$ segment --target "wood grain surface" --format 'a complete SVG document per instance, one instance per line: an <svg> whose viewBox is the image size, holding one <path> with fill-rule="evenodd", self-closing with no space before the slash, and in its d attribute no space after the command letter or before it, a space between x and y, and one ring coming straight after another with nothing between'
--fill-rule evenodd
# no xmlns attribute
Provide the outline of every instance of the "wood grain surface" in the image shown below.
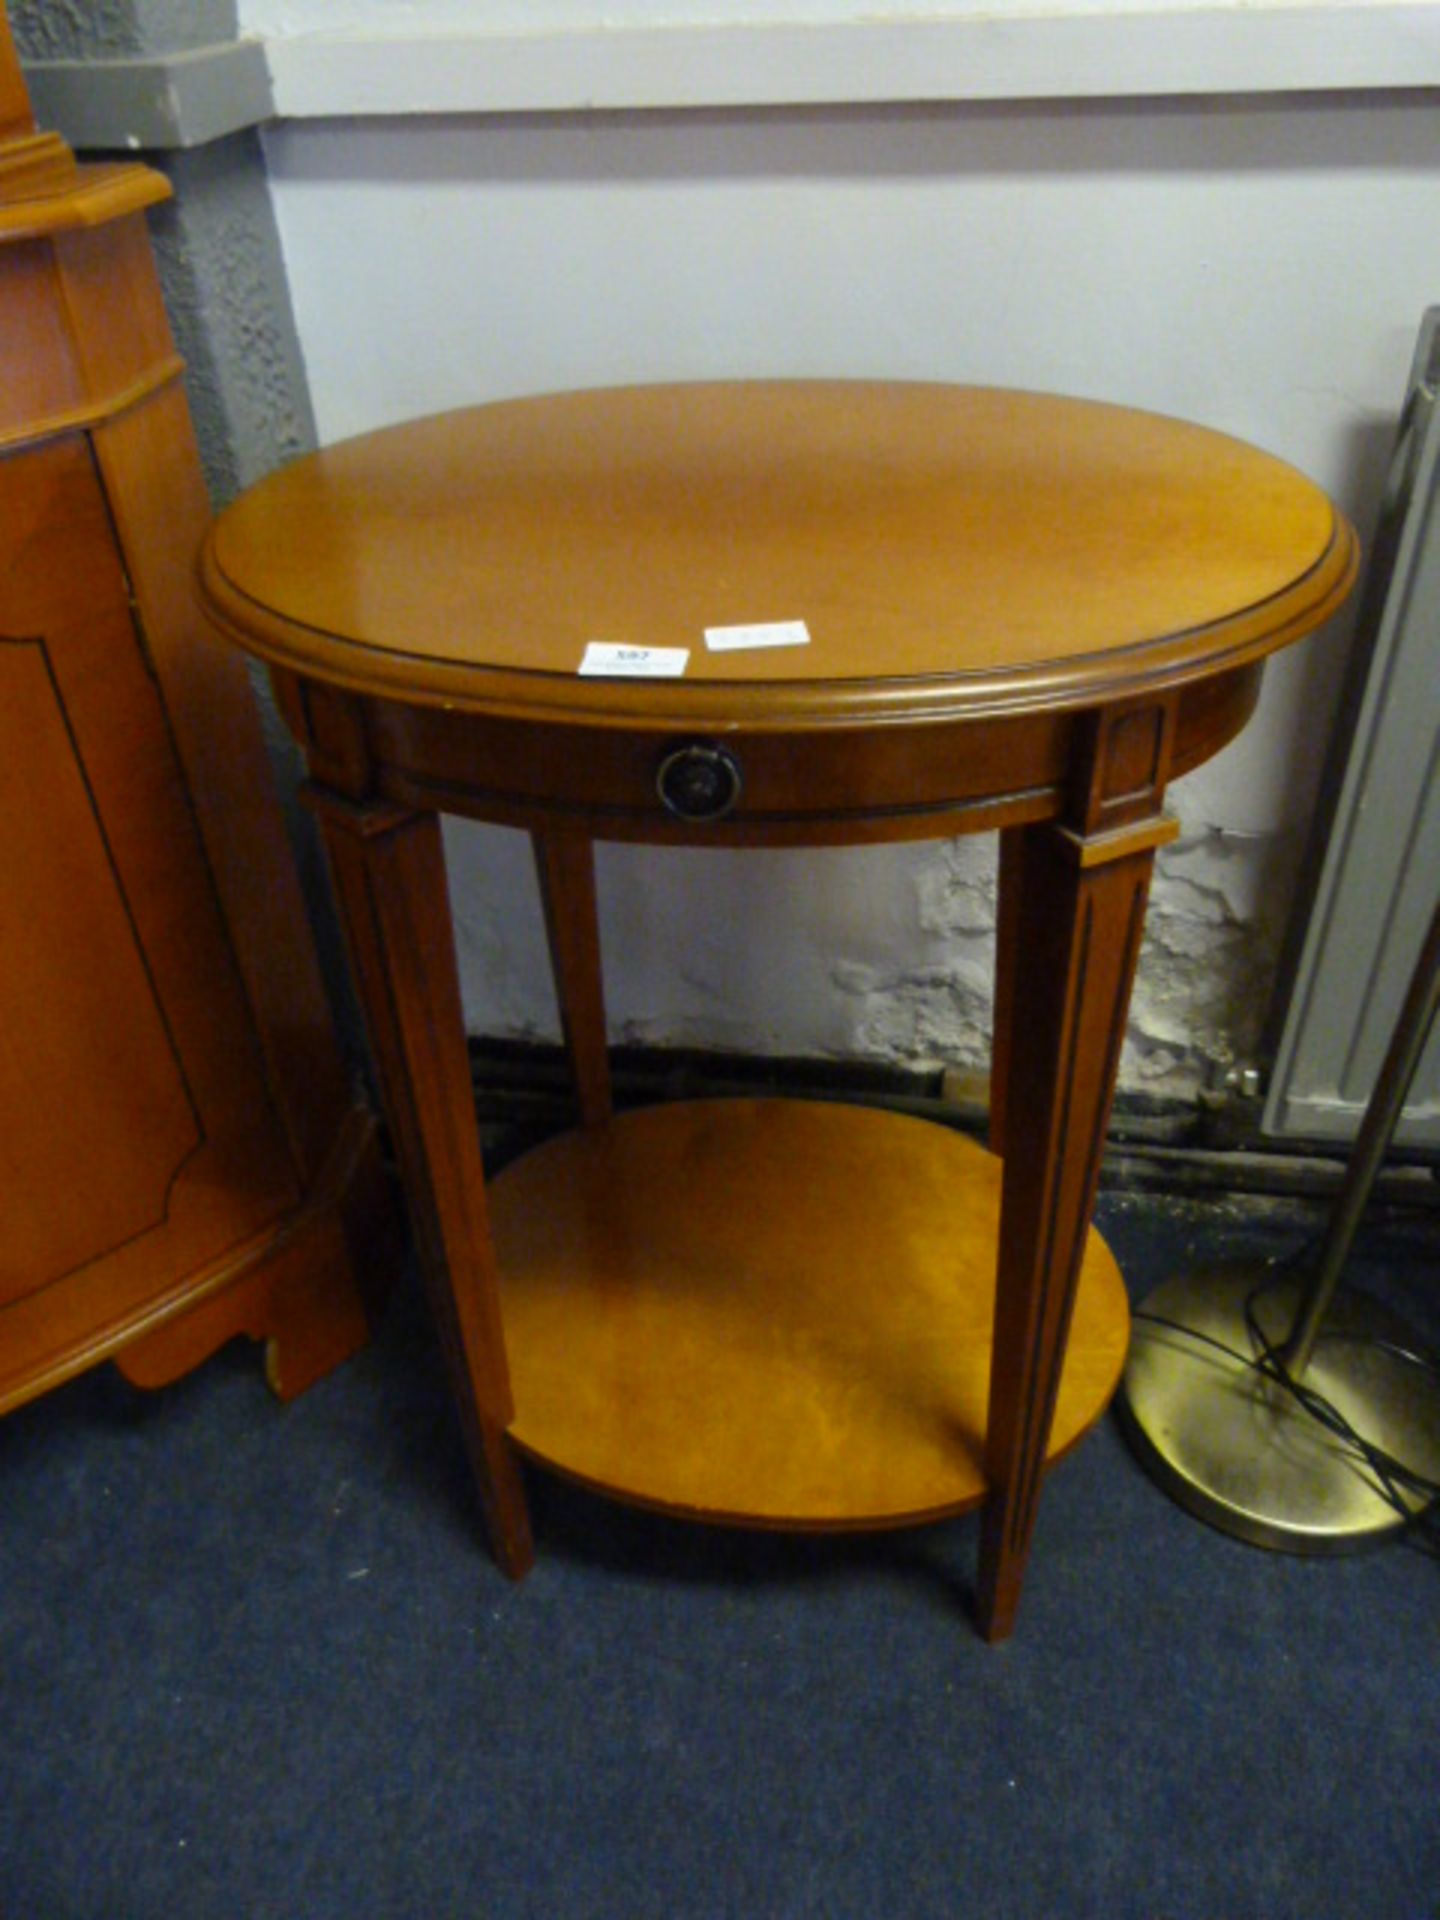
<svg viewBox="0 0 1440 1920"><path fill-rule="evenodd" d="M413 701L574 716L724 712L743 725L742 688L761 690L766 720L864 706L977 712L1176 684L1267 653L1336 605L1354 568L1354 537L1320 489L1276 458L1197 426L1117 407L1034 394L926 384L859 382L725 383L604 390L511 402L434 417L328 448L269 478L220 518L204 574L212 604L266 657L359 690L401 689ZM575 673L589 640L691 649L682 682L587 680ZM710 654L706 626L803 619L813 637L806 647Z"/></svg>
<svg viewBox="0 0 1440 1920"><path fill-rule="evenodd" d="M988 1490L983 1466L1001 1174L1000 1161L963 1137L924 1121L854 1106L782 1100L669 1103L557 1138L511 1165L490 1188L516 1414L512 1438L545 1464L622 1498L712 1520L815 1529L895 1525L975 1507ZM1129 1327L1123 1283L1108 1249L1090 1233L1048 1456L1063 1454L1099 1417L1120 1375Z"/></svg>

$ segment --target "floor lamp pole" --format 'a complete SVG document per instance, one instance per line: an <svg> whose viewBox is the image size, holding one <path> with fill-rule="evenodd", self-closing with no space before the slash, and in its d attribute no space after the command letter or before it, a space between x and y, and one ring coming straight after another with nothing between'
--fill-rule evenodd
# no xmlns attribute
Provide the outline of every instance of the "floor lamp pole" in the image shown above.
<svg viewBox="0 0 1440 1920"><path fill-rule="evenodd" d="M1393 1035L1363 1119L1315 1268L1302 1297L1298 1317L1283 1351L1283 1360L1293 1376L1301 1377L1309 1365L1322 1322L1329 1307L1377 1175L1383 1163L1440 1004L1440 903L1438 899Z"/></svg>

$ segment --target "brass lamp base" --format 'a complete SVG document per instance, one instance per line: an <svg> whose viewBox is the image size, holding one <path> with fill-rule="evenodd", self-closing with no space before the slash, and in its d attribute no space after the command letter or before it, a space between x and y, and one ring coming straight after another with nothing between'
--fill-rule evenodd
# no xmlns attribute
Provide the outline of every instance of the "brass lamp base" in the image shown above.
<svg viewBox="0 0 1440 1920"><path fill-rule="evenodd" d="M1402 1516L1355 1447L1306 1413L1285 1388L1248 1363L1257 1346L1246 1323L1245 1302L1259 1286L1255 1316L1266 1341L1281 1347L1295 1322L1300 1294L1299 1282L1268 1284L1266 1268L1244 1267L1179 1276L1157 1287L1136 1313L1130 1356L1116 1406L1142 1462L1181 1505L1216 1527L1263 1547L1311 1555L1356 1551L1393 1533L1428 1504L1428 1494L1401 1489ZM1402 1320L1368 1296L1342 1291L1336 1295L1304 1375L1305 1386L1323 1397L1367 1440L1428 1481L1440 1480L1440 1376L1411 1357L1418 1344Z"/></svg>

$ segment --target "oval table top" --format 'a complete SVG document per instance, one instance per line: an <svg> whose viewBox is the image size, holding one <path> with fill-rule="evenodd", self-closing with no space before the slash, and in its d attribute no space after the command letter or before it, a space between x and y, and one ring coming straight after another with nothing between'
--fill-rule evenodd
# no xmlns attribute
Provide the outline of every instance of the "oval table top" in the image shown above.
<svg viewBox="0 0 1440 1920"><path fill-rule="evenodd" d="M205 600L232 637L273 663L351 690L434 706L602 723L644 717L673 725L725 716L824 720L848 714L984 714L1081 705L1187 683L1250 663L1316 627L1343 601L1356 567L1355 535L1319 487L1280 460L1217 432L1139 411L1034 393L906 382L735 382L605 389L494 403L387 428L301 458L252 489L218 519L201 562ZM682 679L587 679L576 672L589 641L690 650ZM808 645L709 652L707 627L804 621Z"/></svg>

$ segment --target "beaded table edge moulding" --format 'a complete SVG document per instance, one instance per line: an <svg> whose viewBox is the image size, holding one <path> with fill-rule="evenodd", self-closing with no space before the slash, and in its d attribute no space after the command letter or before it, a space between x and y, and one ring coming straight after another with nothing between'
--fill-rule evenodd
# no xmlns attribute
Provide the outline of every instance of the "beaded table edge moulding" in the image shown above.
<svg viewBox="0 0 1440 1920"><path fill-rule="evenodd" d="M211 610L261 657L358 693L402 693L406 702L543 719L727 721L762 727L793 723L1014 712L1139 696L1256 662L1339 607L1354 577L1354 534L1326 497L1280 461L1206 429L1120 407L1033 392L854 381L706 383L563 393L446 412L342 441L274 473L227 510L201 564ZM576 675L587 642L690 647L678 681L589 680ZM757 618L793 608L815 643L802 648L707 652L702 630ZM797 508L753 480L768 458L785 469L808 434L807 456L824 464ZM971 462L962 473L931 472L923 492L896 479L909 447L942 445L953 434ZM705 451L721 470L685 469L676 441L697 418L724 442ZM1177 478L1174 446L1208 454L1211 470L1198 486ZM1264 536L1267 503L1290 551L1306 550L1299 566L1280 565ZM756 548L768 579L735 567L729 543ZM896 633L895 579L906 581L905 627ZM1060 500L1051 477L1064 460L1070 476ZM253 557L264 549L266 584L258 592ZM1008 461L1016 469L1002 489L987 485ZM1220 589L1194 587L1224 562ZM1023 537L1011 509L1026 495Z"/></svg>
<svg viewBox="0 0 1440 1920"><path fill-rule="evenodd" d="M1174 836L1164 788L1238 734L1255 705L1264 656L1321 624L1350 590L1355 536L1320 489L1280 461L1206 429L1098 403L921 383L724 382L538 397L436 416L324 450L265 480L222 515L202 557L202 594L222 630L271 664L286 715L305 751L473 1468L497 1560L517 1576L533 1555L517 1449L606 1493L694 1517L800 1528L892 1525L981 1505L977 1624L993 1640L1013 1627L1046 1467L1101 1416L1123 1363L1128 1317L1119 1273L1089 1223L1155 850ZM695 846L826 846L982 831L1002 835L990 1153L924 1123L862 1109L782 1101L699 1102L613 1115L593 859L597 838ZM522 827L531 833L580 1125L506 1168L487 1199L478 1152L438 818L445 811ZM576 671L590 641L688 650L682 678L613 680ZM707 628L803 621L786 646L710 651Z"/></svg>

